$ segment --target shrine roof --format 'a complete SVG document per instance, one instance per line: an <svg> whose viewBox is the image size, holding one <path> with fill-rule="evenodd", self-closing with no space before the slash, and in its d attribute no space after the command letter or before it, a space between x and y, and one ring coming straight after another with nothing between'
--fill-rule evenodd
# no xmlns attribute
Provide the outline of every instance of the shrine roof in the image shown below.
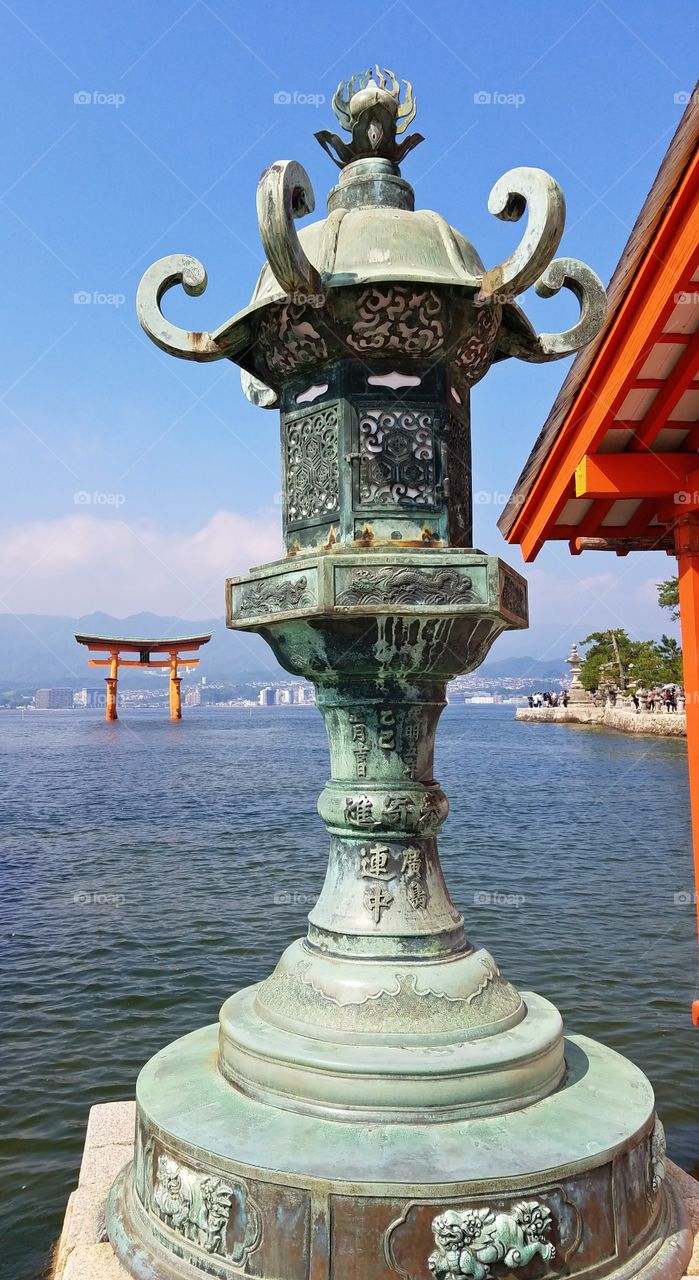
<svg viewBox="0 0 699 1280"><path fill-rule="evenodd" d="M577 355L498 524L507 541L520 543L525 560L533 560L547 539L567 539L574 554L594 546L619 552L645 548L672 549L673 509L667 491L682 505L686 480L699 464L699 126L699 89L695 89L610 282L608 318L599 336ZM624 455L624 462L609 460L608 455Z"/></svg>

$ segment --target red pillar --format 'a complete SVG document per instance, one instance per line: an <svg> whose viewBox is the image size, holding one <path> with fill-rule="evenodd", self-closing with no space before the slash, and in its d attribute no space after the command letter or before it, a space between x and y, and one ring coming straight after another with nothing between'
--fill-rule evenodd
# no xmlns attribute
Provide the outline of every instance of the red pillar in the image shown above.
<svg viewBox="0 0 699 1280"><path fill-rule="evenodd" d="M117 697L118 675L118 653L111 653L111 659L110 676L106 678L107 692L106 715L106 720L117 720Z"/></svg>
<svg viewBox="0 0 699 1280"><path fill-rule="evenodd" d="M695 882L695 900L697 908L697 927L699 932L699 513L686 516L675 526L675 542L678 560L679 595L685 696L686 700L687 743ZM694 1024L699 1027L699 998L692 1004L692 1016Z"/></svg>

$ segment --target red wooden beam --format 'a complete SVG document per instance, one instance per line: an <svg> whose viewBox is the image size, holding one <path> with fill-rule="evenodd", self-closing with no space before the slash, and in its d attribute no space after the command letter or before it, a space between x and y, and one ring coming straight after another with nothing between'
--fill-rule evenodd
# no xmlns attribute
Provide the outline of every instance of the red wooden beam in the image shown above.
<svg viewBox="0 0 699 1280"><path fill-rule="evenodd" d="M576 468L576 495L581 498L609 499L672 498L678 491L685 492L695 488L693 477L697 479L697 456L680 453L664 454L646 452L617 454L586 454Z"/></svg>

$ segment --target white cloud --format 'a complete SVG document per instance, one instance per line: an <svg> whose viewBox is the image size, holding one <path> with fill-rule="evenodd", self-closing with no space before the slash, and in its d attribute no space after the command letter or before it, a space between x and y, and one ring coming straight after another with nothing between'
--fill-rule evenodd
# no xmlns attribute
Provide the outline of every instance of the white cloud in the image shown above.
<svg viewBox="0 0 699 1280"><path fill-rule="evenodd" d="M201 528L191 533L170 532L152 521L127 521L116 515L95 516L81 511L55 520L26 523L5 530L0 541L0 612L80 615L100 610L119 616L144 611L194 618L221 617L224 611L224 580L229 575L246 572L251 566L282 557L279 511L269 510L250 516L220 510Z"/></svg>

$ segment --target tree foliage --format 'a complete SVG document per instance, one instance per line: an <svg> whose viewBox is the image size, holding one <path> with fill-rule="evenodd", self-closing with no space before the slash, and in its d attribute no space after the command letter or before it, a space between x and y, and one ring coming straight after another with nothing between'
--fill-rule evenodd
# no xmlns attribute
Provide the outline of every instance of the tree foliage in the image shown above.
<svg viewBox="0 0 699 1280"><path fill-rule="evenodd" d="M657 584L658 598L658 603L660 607L670 610L672 619L676 621L679 617L679 596L678 577L674 576Z"/></svg>
<svg viewBox="0 0 699 1280"><path fill-rule="evenodd" d="M646 688L653 688L668 683L682 684L682 658L680 646L676 640L663 634L660 641L638 641L631 639L624 629L618 628L602 632L593 632L582 641L582 647L587 650L581 671L581 680L586 690L596 690L601 683L609 683L623 690L639 684Z"/></svg>

